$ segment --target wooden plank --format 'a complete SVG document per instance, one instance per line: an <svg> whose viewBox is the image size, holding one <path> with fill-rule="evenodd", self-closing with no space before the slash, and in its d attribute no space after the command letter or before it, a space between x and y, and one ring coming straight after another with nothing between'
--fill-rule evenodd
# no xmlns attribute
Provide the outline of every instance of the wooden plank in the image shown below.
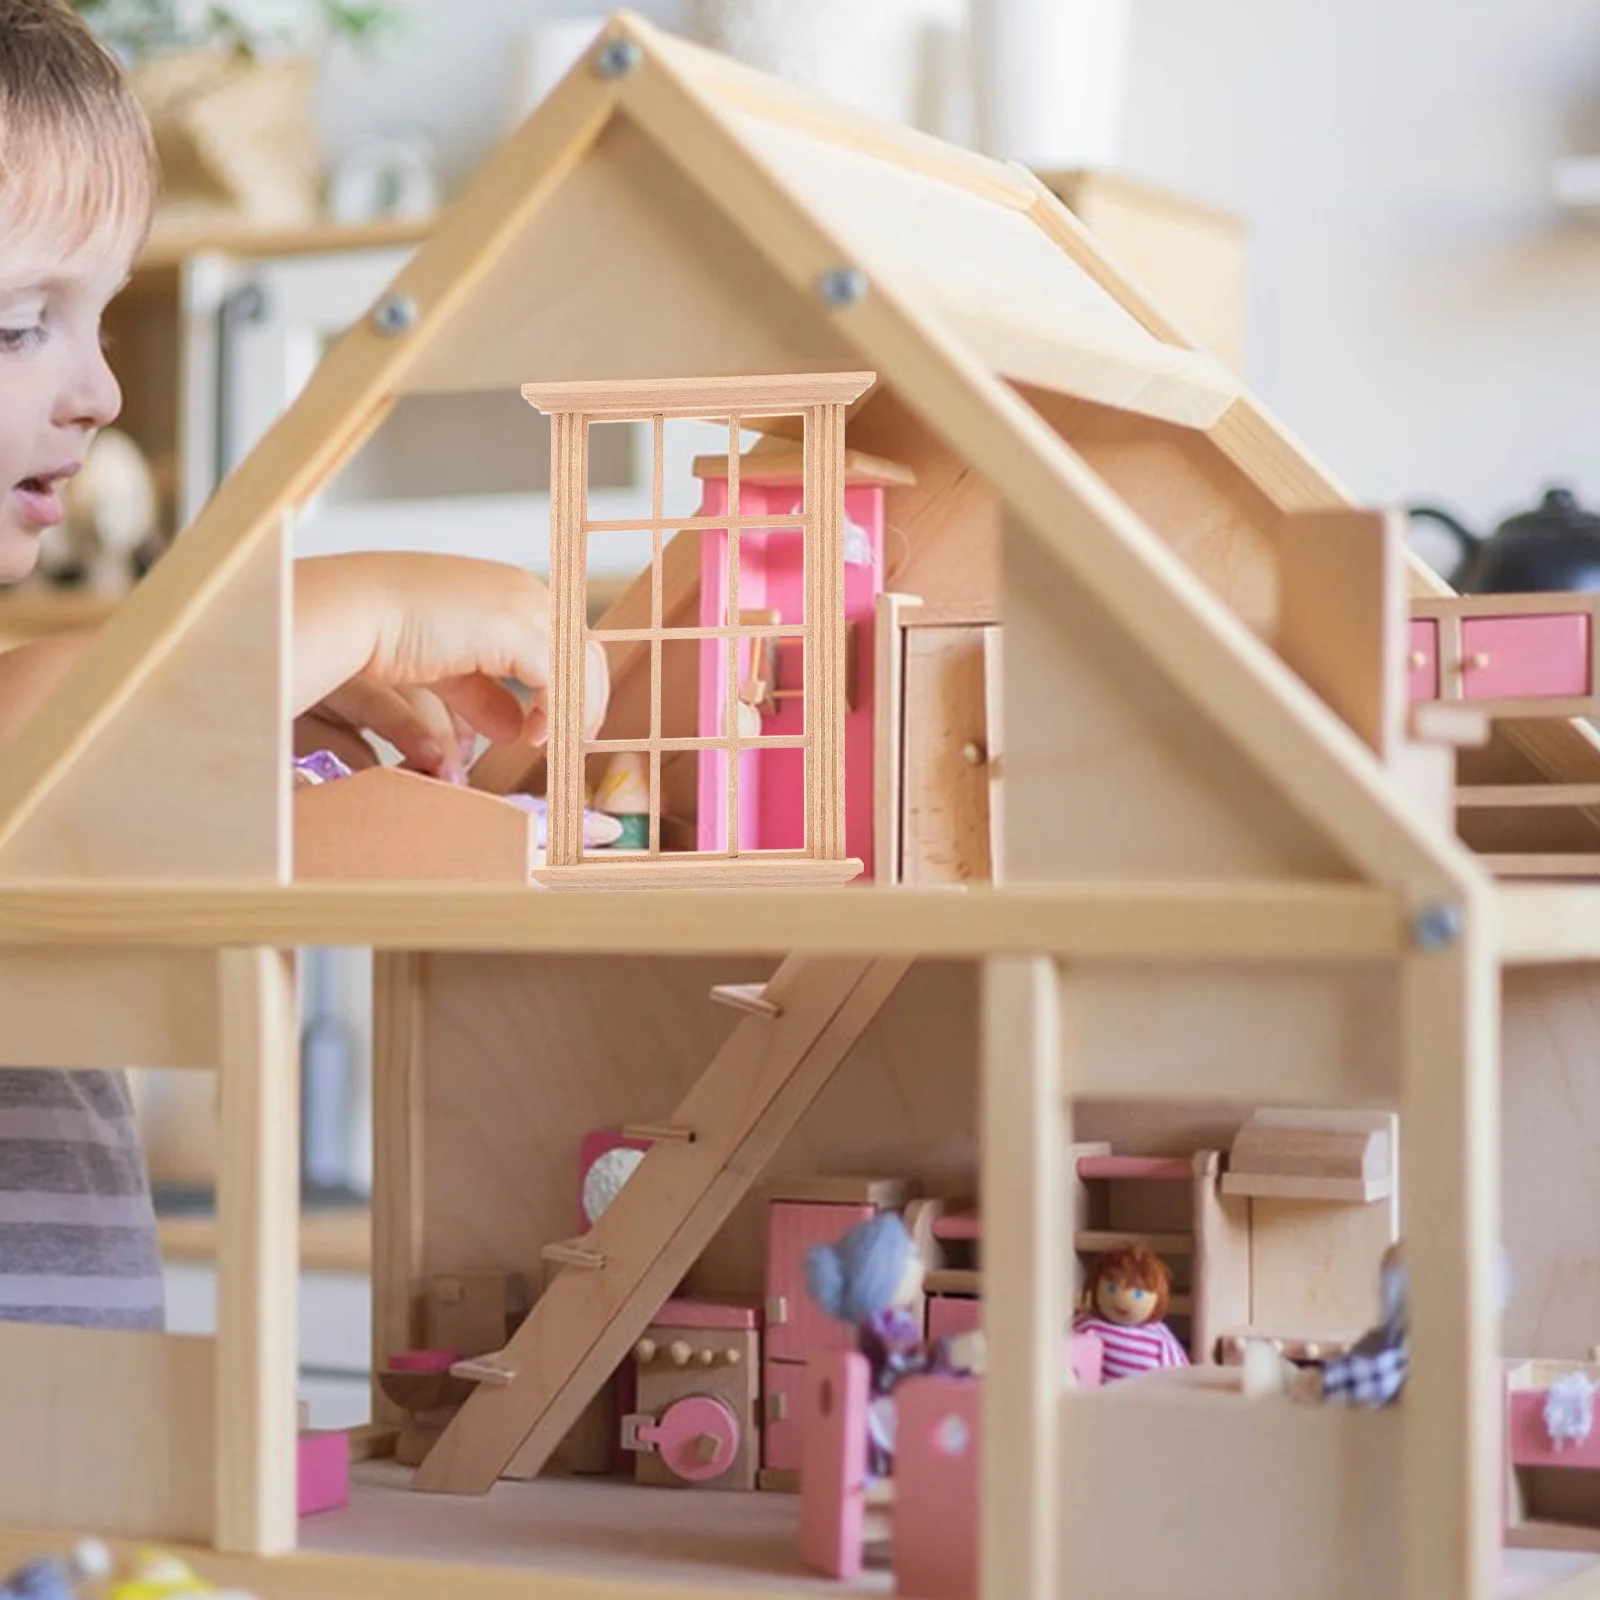
<svg viewBox="0 0 1600 1600"><path fill-rule="evenodd" d="M1060 1596L1118 1595L1118 1600L1256 1600L1293 1595L1295 1600L1413 1600L1400 1578L1403 1501L1399 1492L1399 1439L1410 1403L1383 1410L1297 1404L1285 1397L1249 1398L1238 1392L1238 1368L1195 1367L1088 1390L1067 1390L1057 1403L1063 1455L1057 1510L1064 1569ZM1119 1490L1154 1453L1165 1465L1134 1504Z"/></svg>
<svg viewBox="0 0 1600 1600"><path fill-rule="evenodd" d="M1459 785L1455 790L1455 805L1461 809L1486 808L1498 809L1557 808L1600 805L1600 784L1520 783L1502 784Z"/></svg>
<svg viewBox="0 0 1600 1600"><path fill-rule="evenodd" d="M1007 1358L988 1367L982 1397L983 1439L979 1488L981 1593L987 1596L1052 1596L1060 1593L1058 1540L1059 1452L1056 1417L1063 1376L1062 1341L1072 1302L1071 1245L1064 1198L1071 1111L1064 1090L1060 975L1053 961L1035 957L987 961L983 977L982 1158L980 1180L984 1225L985 1335Z"/></svg>
<svg viewBox="0 0 1600 1600"><path fill-rule="evenodd" d="M122 1069L135 1062L148 1067L215 1069L220 1054L214 959L201 951L65 950L12 949L0 953L0 1064L17 1067Z"/></svg>
<svg viewBox="0 0 1600 1600"><path fill-rule="evenodd" d="M160 1541L209 1541L214 1527L213 1487L217 1472L217 1360L212 1339L10 1323L0 1325L0 1402L4 1415L5 1450L0 1453L0 1496L8 1521L22 1527ZM292 1391L285 1410L292 1431L294 1416Z"/></svg>
<svg viewBox="0 0 1600 1600"><path fill-rule="evenodd" d="M1410 1284L1412 1360L1401 1414L1401 1493L1406 1509L1403 1542L1404 1600L1431 1600L1443 1594L1478 1600L1492 1596L1498 1564L1502 1435L1495 1250L1500 1208L1500 977L1492 942L1493 903L1485 893L1469 892L1461 901L1462 932L1446 949L1412 952L1401 961L1401 1209Z"/></svg>
<svg viewBox="0 0 1600 1600"><path fill-rule="evenodd" d="M885 590L878 598L875 635L874 816L874 880L879 884L893 884L901 880L903 807L904 803L904 673L906 641L902 625L905 612L920 605L918 598Z"/></svg>
<svg viewBox="0 0 1600 1600"><path fill-rule="evenodd" d="M563 1272L549 1285L500 1357L517 1378L503 1387L477 1390L445 1430L417 1472L416 1488L434 1491L484 1493L516 1455L522 1470L535 1473L560 1441L838 1067L908 969L907 961L821 962L789 960L770 985L785 1013L778 1019L749 1018L740 1024L670 1120L696 1129L695 1142L654 1145L586 1239L605 1259L604 1271Z"/></svg>
<svg viewBox="0 0 1600 1600"><path fill-rule="evenodd" d="M231 582L179 640L148 639L157 664L139 674L143 688L115 719L81 731L55 774L48 809L37 809L37 795L7 821L0 809L0 877L49 878L132 877L283 877L288 870L289 638L289 533L286 524L261 540L239 564ZM98 657L93 644L9 749L0 780L0 808L12 777L30 759L25 750L36 724L54 724L83 664ZM117 632L143 596L137 590L106 628Z"/></svg>
<svg viewBox="0 0 1600 1600"><path fill-rule="evenodd" d="M372 1310L373 1372L381 1371L395 1352L422 1348L424 1341L423 1314L426 1202L424 1071L424 1016L427 1003L427 958L420 953L402 952L374 956L372 1036L373 1085ZM374 1421L400 1424L405 1414L383 1395L374 1379L372 1404Z"/></svg>
<svg viewBox="0 0 1600 1600"><path fill-rule="evenodd" d="M904 643L904 731L901 881L914 885L992 881L993 872L992 842L996 824L991 808L990 737L991 684L988 676L990 628L920 627L906 631Z"/></svg>
<svg viewBox="0 0 1600 1600"><path fill-rule="evenodd" d="M1600 879L1600 853L1570 854L1495 854L1483 853L1478 858L1486 870L1503 879Z"/></svg>
<svg viewBox="0 0 1600 1600"><path fill-rule="evenodd" d="M1281 655L1385 762L1394 754L1404 735L1405 677L1401 665L1406 644L1403 531L1399 513L1332 510L1286 514L1278 536L1279 611L1277 644Z"/></svg>
<svg viewBox="0 0 1600 1600"><path fill-rule="evenodd" d="M860 859L811 859L792 857L786 852L754 852L745 855L696 857L690 853L666 853L658 857L628 856L609 861L599 852L581 865L535 869L531 877L545 889L561 891L629 892L644 888L677 890L685 893L700 889L740 891L765 887L843 885L857 878L864 870Z"/></svg>
<svg viewBox="0 0 1600 1600"><path fill-rule="evenodd" d="M1005 694L1003 636L999 626L985 629L983 637L984 681L984 710L986 733L984 769L987 777L988 829L990 880L996 884L1004 881L1006 823L1004 797L1006 768L1004 726L1004 706Z"/></svg>
<svg viewBox="0 0 1600 1600"><path fill-rule="evenodd" d="M624 919L607 896L547 896L529 888L384 885L16 887L0 889L0 945L47 946L368 945L381 950L604 952L675 955L778 952L904 954L926 957L1040 953L1135 962L1251 960L1271 963L1369 961L1395 954L1405 934L1400 905L1388 892L1351 885L1231 884L1122 880L1112 883L867 894L857 890L656 891L631 899Z"/></svg>
<svg viewBox="0 0 1600 1600"><path fill-rule="evenodd" d="M216 1508L213 1541L219 1550L274 1555L294 1548L297 1527L295 1398L297 1382L299 1079L298 1026L291 953L245 948L218 954L223 1043L217 1200Z"/></svg>
<svg viewBox="0 0 1600 1600"><path fill-rule="evenodd" d="M1495 931L1500 958L1508 965L1532 965L1600 961L1600 888L1583 885L1529 885L1500 883L1495 887Z"/></svg>
<svg viewBox="0 0 1600 1600"><path fill-rule="evenodd" d="M667 378L525 383L520 387L523 398L545 414L567 412L596 417L678 416L719 420L729 413L775 412L824 405L845 405L861 396L874 384L877 375L868 371L747 376Z"/></svg>

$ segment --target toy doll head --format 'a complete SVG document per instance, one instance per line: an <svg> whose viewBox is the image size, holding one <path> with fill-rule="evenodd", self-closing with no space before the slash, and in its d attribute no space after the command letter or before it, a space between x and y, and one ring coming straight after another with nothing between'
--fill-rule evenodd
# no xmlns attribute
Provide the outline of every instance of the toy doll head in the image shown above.
<svg viewBox="0 0 1600 1600"><path fill-rule="evenodd" d="M1124 1325L1135 1326L1164 1320L1170 1299L1171 1285L1170 1273L1164 1262L1144 1245L1130 1244L1117 1247L1097 1257L1085 1283L1084 1294L1088 1306L1108 1321Z"/></svg>
<svg viewBox="0 0 1600 1600"><path fill-rule="evenodd" d="M923 1264L913 1239L898 1214L884 1211L860 1223L834 1244L812 1247L805 1260L806 1287L812 1298L826 1314L846 1323L861 1324L887 1310L911 1304L922 1290Z"/></svg>

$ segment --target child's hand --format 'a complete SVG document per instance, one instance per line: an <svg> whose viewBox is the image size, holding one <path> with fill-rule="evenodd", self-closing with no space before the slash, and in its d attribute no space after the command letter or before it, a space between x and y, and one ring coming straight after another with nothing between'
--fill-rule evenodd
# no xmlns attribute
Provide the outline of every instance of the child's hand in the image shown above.
<svg viewBox="0 0 1600 1600"><path fill-rule="evenodd" d="M458 780L477 734L493 742L543 743L547 733L546 689L549 675L549 598L543 582L522 569L494 562L431 554L361 554L300 561L295 568L295 695L297 712L315 707L318 717L387 739L413 767ZM599 731L610 692L604 651L591 642L585 669L586 736ZM516 680L534 692L526 710L504 681Z"/></svg>

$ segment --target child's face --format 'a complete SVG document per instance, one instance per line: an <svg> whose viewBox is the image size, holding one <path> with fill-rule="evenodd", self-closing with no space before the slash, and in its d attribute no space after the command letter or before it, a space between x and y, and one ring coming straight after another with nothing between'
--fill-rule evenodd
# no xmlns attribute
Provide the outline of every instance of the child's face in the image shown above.
<svg viewBox="0 0 1600 1600"><path fill-rule="evenodd" d="M81 466L95 431L111 422L120 410L121 393L102 352L100 326L104 309L126 279L132 265L133 244L93 237L80 247L53 242L42 229L19 229L0 213L0 371L0 583L15 582L31 573L37 559L40 534L63 519L61 485Z"/></svg>

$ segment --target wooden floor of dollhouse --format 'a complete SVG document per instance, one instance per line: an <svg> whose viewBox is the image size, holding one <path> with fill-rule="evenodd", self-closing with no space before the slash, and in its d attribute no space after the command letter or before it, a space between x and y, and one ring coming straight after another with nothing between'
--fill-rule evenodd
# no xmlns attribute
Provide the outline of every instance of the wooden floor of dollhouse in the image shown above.
<svg viewBox="0 0 1600 1600"><path fill-rule="evenodd" d="M674 1491L594 1479L548 1478L528 1483L502 1482L484 1498L411 1494L406 1488L409 1472L386 1460L355 1466L350 1507L301 1522L301 1548L309 1552L558 1571L602 1579L641 1578L714 1592L761 1587L775 1593L847 1597L893 1594L886 1558L850 1584L841 1584L803 1572L796 1556L799 1501L789 1494ZM1498 1600L1530 1600L1589 1568L1600 1569L1600 1555L1554 1551L1512 1550L1504 1553Z"/></svg>
<svg viewBox="0 0 1600 1600"><path fill-rule="evenodd" d="M301 1521L301 1548L309 1552L472 1563L491 1567L526 1567L600 1578L642 1578L706 1591L764 1589L774 1592L845 1597L893 1594L887 1557L848 1585L806 1573L797 1556L799 1503L795 1494L672 1490L590 1478L546 1478L524 1483L502 1481L485 1497L419 1495L406 1489L410 1470L382 1460L354 1464L350 1506Z"/></svg>

